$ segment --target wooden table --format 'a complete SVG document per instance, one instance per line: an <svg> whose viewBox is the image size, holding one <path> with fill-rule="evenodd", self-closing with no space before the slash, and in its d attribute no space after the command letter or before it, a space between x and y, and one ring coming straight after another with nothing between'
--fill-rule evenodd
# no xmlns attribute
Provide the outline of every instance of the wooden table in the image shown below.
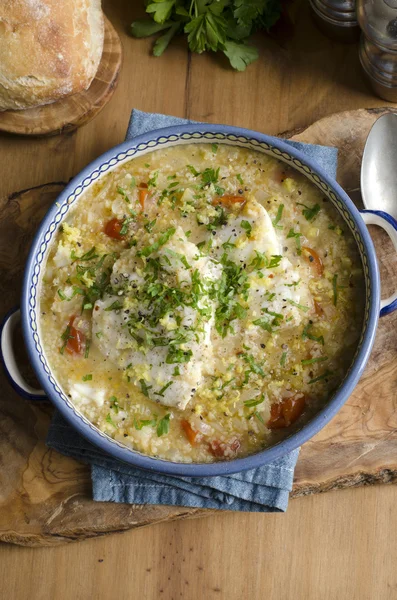
<svg viewBox="0 0 397 600"><path fill-rule="evenodd" d="M158 599L287 600L291 599L340 600L397 599L397 526L396 489L393 485L340 491L292 500L287 515L270 515L221 513L207 518L164 524L102 539L53 548L29 549L4 545L0 546L0 599L9 600ZM50 181L66 181L92 159L123 139L131 108L167 113L211 122L221 122L248 127L272 134L304 126L325 115L352 108L384 106L385 102L373 96L366 84L360 69L356 45L342 45L326 39L312 24L305 0L295 2L296 28L295 35L281 46L274 40L258 36L260 60L243 74L232 72L221 57L188 55L184 41L180 40L159 60L149 55L151 40L134 41L126 33L128 24L138 15L141 2L114 0L105 4L105 11L122 36L125 58L121 80L112 101L95 120L77 131L63 136L37 140L0 136L0 195Z"/></svg>

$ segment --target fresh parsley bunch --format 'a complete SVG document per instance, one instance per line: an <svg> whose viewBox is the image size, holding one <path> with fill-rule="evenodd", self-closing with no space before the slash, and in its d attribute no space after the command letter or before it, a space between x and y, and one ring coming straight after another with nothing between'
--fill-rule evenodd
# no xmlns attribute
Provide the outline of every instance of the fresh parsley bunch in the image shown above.
<svg viewBox="0 0 397 600"><path fill-rule="evenodd" d="M153 52L155 56L160 56L175 35L184 32L188 37L189 49L194 52L201 53L206 50L217 51L222 51L228 58L232 67L240 71L245 70L246 66L258 58L258 53L256 48L247 44L247 40L251 33L259 29L269 30L271 26L275 24L281 13L281 0L145 0L146 11L152 19L144 19L135 21L132 25L132 36L139 38L151 36L160 32L164 32L155 42Z"/></svg>

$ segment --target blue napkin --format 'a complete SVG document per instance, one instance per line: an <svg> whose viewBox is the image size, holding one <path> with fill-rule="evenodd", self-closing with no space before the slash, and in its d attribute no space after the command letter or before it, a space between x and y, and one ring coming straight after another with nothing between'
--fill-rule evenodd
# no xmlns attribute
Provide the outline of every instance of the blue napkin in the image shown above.
<svg viewBox="0 0 397 600"><path fill-rule="evenodd" d="M93 499L97 501L107 501L138 504L157 504L257 512L271 512L286 511L289 494L292 488L294 470L299 453L298 449L272 463L256 469L226 476L193 478L164 475L138 469L117 460L104 453L80 436L62 417L59 413L55 412L47 438L47 445L63 454L90 464L93 488ZM163 127L184 123L193 123L189 120L158 114L152 114L133 110L125 139L131 139L137 135ZM337 156L337 149L288 141L286 142L315 160L332 176L336 176Z"/></svg>

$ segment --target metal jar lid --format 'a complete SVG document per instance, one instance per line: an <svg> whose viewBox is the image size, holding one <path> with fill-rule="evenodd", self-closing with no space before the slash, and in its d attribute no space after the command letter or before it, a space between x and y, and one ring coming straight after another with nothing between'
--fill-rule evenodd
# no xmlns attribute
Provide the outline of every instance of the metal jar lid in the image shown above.
<svg viewBox="0 0 397 600"><path fill-rule="evenodd" d="M357 0L357 16L362 32L362 38L359 51L360 62L376 94L386 100L397 103L397 0Z"/></svg>
<svg viewBox="0 0 397 600"><path fill-rule="evenodd" d="M352 41L357 39L359 34L359 29L356 14L355 0L310 0L313 15L318 26L327 35L345 41Z"/></svg>

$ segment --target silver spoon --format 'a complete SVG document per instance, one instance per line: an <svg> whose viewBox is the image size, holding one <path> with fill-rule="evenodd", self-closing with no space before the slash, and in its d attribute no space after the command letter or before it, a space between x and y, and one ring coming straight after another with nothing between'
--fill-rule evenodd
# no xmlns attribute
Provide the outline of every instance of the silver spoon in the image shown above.
<svg viewBox="0 0 397 600"><path fill-rule="evenodd" d="M397 219L397 114L389 113L380 117L375 123L369 133L364 150L361 169L361 192L364 206L368 209L385 211Z"/></svg>

